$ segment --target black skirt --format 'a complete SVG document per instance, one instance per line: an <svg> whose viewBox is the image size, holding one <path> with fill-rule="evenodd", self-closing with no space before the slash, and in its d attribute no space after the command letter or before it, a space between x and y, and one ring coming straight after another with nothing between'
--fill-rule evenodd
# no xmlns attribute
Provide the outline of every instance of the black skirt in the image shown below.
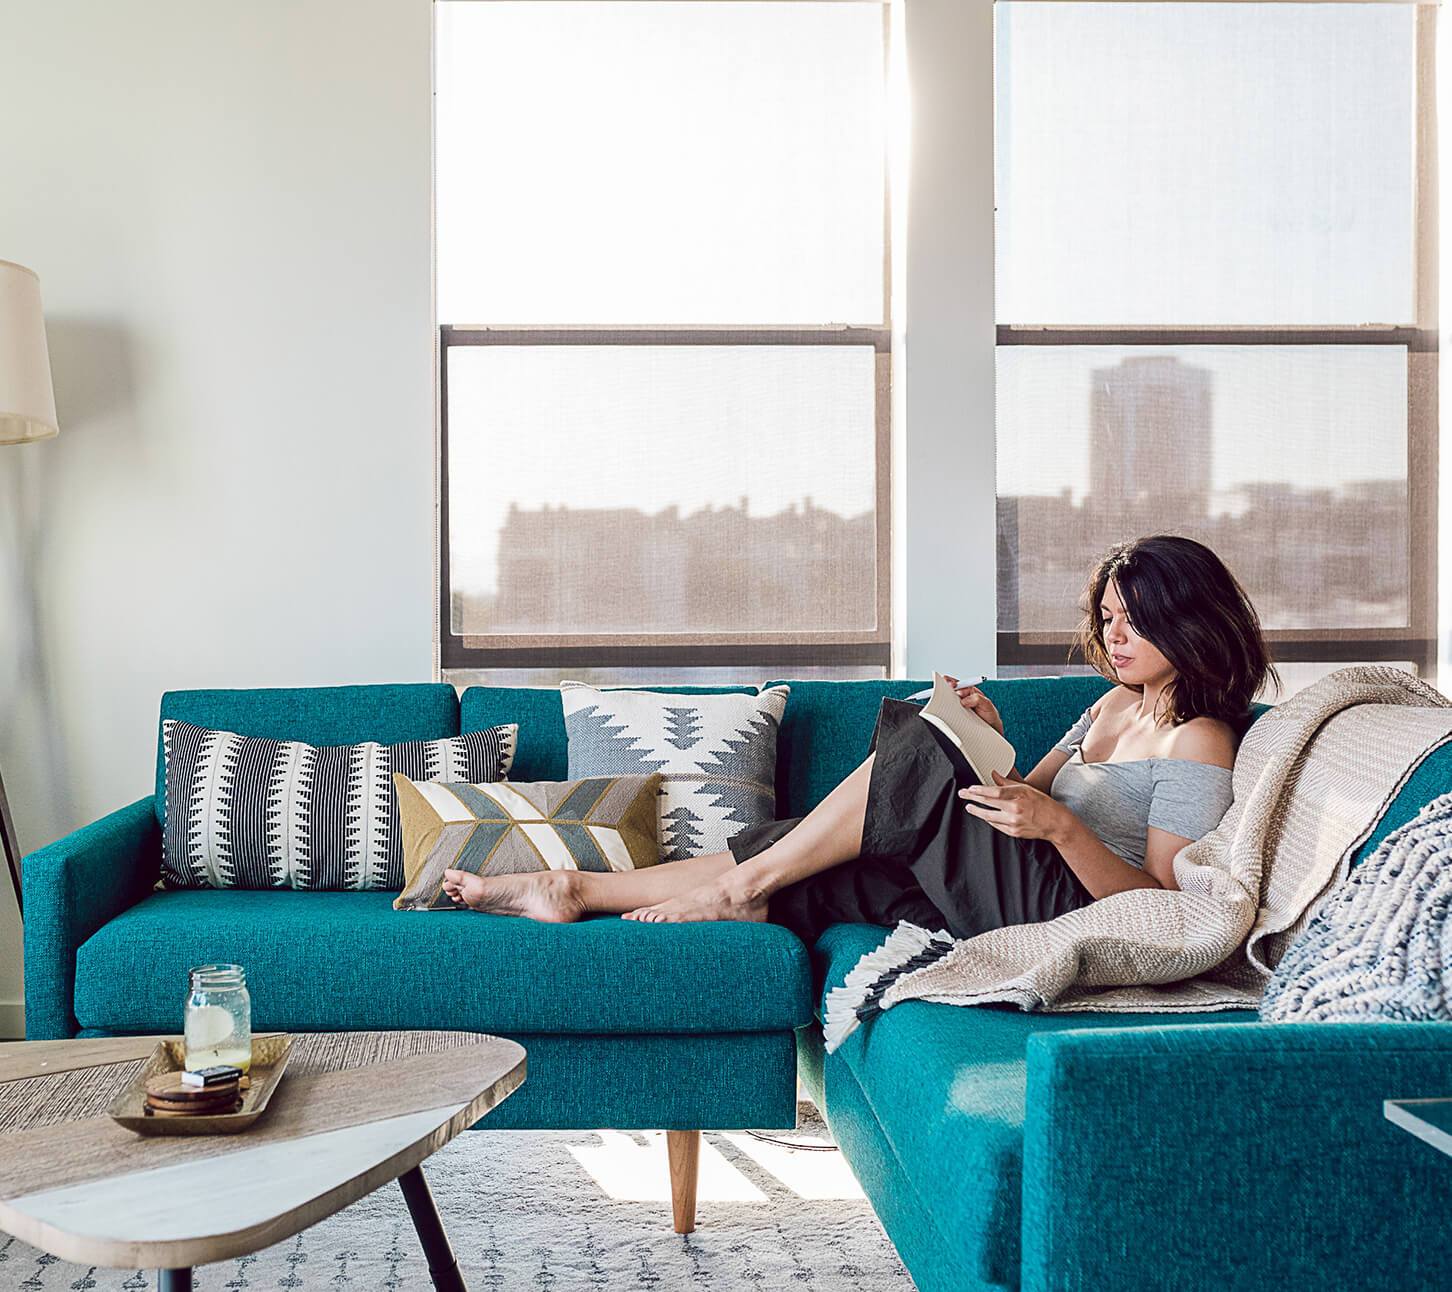
<svg viewBox="0 0 1452 1292"><path fill-rule="evenodd" d="M876 754L868 788L861 856L784 888L770 898L768 918L790 929L811 945L831 923L850 922L891 925L903 919L929 929L945 929L959 939L997 928L1052 919L1094 900L1048 841L1009 837L967 812L957 789L979 782L962 753L935 726L921 719L917 704L884 699L870 749ZM738 864L757 854L789 832L801 817L746 828L728 844Z"/></svg>

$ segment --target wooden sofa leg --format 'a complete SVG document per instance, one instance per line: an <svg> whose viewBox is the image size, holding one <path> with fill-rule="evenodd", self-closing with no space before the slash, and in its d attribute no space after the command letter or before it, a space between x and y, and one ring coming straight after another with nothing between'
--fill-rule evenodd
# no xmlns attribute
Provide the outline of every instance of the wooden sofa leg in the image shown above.
<svg viewBox="0 0 1452 1292"><path fill-rule="evenodd" d="M701 1133L698 1129L693 1131L667 1131L667 1143L671 1182L675 1233L682 1234L694 1232Z"/></svg>

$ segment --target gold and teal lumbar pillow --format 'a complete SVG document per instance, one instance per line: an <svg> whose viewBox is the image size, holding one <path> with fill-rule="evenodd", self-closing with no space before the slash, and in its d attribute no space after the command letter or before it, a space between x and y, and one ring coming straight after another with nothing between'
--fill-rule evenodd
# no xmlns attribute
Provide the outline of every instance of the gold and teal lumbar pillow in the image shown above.
<svg viewBox="0 0 1452 1292"><path fill-rule="evenodd" d="M444 870L452 868L486 876L563 869L623 871L657 864L659 774L585 778L561 782L505 783L429 783L394 774L402 833L405 887L393 904L397 910L453 909L453 903L441 892Z"/></svg>

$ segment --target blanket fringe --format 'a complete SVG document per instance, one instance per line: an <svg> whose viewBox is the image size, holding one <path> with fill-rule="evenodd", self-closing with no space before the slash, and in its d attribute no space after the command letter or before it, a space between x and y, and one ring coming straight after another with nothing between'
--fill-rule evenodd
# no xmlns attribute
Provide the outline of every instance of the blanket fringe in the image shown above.
<svg viewBox="0 0 1452 1292"><path fill-rule="evenodd" d="M937 961L953 949L955 940L947 932L931 931L903 921L878 949L861 957L842 984L828 992L823 1030L826 1052L832 1053L867 1019L883 1011L882 996L897 978Z"/></svg>

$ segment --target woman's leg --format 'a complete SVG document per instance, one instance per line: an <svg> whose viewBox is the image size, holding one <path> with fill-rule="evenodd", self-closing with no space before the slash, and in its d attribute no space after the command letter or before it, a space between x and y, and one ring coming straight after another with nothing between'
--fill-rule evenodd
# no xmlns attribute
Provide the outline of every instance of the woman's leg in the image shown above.
<svg viewBox="0 0 1452 1292"><path fill-rule="evenodd" d="M1051 843L1041 839L1025 839L1003 835L984 820L962 813L962 835L954 843L941 836L908 863L912 876L944 918L947 928L957 938L967 938L990 930L1030 923L1043 923L1088 904L1093 899Z"/></svg>
<svg viewBox="0 0 1452 1292"><path fill-rule="evenodd" d="M860 853L867 792L873 759L869 756L786 836L739 867L728 851L626 872L553 871L490 877L454 870L445 871L444 890L456 903L489 913L519 915L550 922L570 922L590 913L617 913L651 922L698 920L763 920L769 895L781 887L856 857Z"/></svg>
<svg viewBox="0 0 1452 1292"><path fill-rule="evenodd" d="M445 870L444 891L458 905L465 905L482 912L523 916L549 922L570 922L590 913L619 914L682 894L711 881L736 866L729 851L623 872L602 872L563 870L486 877L459 870Z"/></svg>
<svg viewBox="0 0 1452 1292"><path fill-rule="evenodd" d="M726 868L688 891L626 913L626 918L652 922L765 919L769 897L782 888L861 856L868 789L875 755L870 755L789 832L765 850L737 866Z"/></svg>

